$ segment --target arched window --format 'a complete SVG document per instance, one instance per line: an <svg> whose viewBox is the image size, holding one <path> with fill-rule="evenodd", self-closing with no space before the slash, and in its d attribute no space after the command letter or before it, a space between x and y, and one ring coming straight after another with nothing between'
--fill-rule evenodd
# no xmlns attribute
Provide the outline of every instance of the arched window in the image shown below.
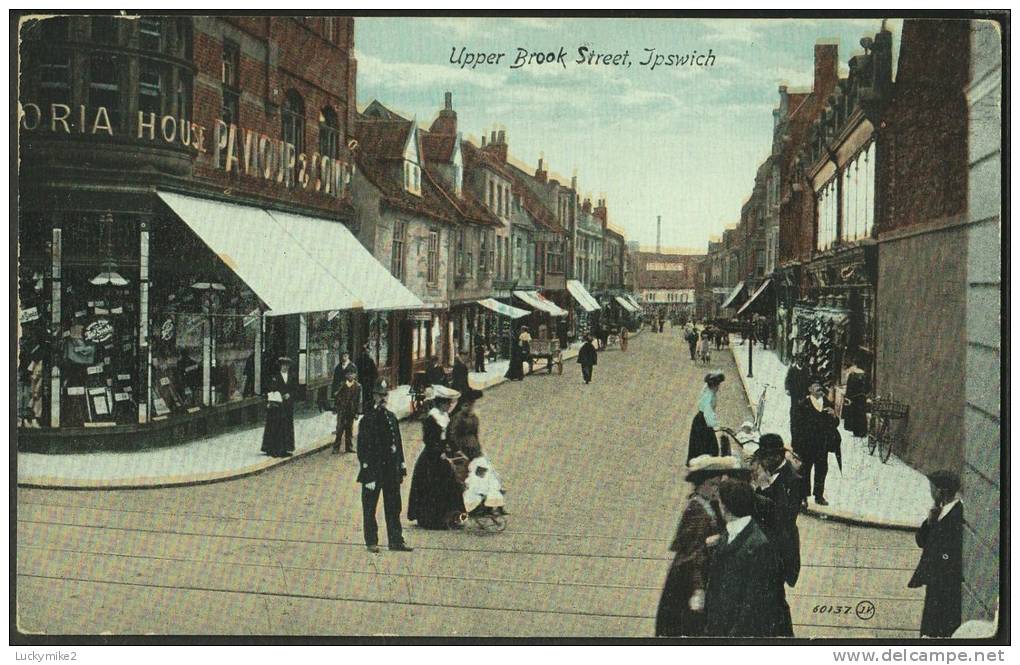
<svg viewBox="0 0 1020 665"><path fill-rule="evenodd" d="M286 94L282 109L282 136L284 142L292 144L295 148L296 153L300 154L305 151L304 137L305 133L305 111L303 99L295 90L289 90Z"/></svg>
<svg viewBox="0 0 1020 665"><path fill-rule="evenodd" d="M320 111L319 118L319 151L321 155L336 159L339 154L339 139L340 135L338 118L336 112L330 107L325 107Z"/></svg>

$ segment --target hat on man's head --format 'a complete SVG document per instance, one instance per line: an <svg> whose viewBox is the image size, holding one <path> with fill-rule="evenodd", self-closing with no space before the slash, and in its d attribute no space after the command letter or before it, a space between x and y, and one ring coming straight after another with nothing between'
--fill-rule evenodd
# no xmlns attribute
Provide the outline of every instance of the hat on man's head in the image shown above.
<svg viewBox="0 0 1020 665"><path fill-rule="evenodd" d="M779 451L783 450L785 446L782 438L780 435L773 433L765 433L759 439L759 450L775 451Z"/></svg>
<svg viewBox="0 0 1020 665"><path fill-rule="evenodd" d="M750 477L750 470L742 465L736 457L728 456L720 456L702 455L692 459L688 464L686 480L696 485L711 477L721 475L728 475L746 478Z"/></svg>
<svg viewBox="0 0 1020 665"><path fill-rule="evenodd" d="M483 397L483 391L473 388L468 388L468 390L463 393L460 398L460 403L472 403Z"/></svg>
<svg viewBox="0 0 1020 665"><path fill-rule="evenodd" d="M292 359L286 356L282 356L278 358L278 363L282 365L285 364L289 365L293 363Z"/></svg>
<svg viewBox="0 0 1020 665"><path fill-rule="evenodd" d="M376 380L375 385L373 389L373 393L377 395L384 394L388 394L390 388L388 382L385 378L381 377Z"/></svg>
<svg viewBox="0 0 1020 665"><path fill-rule="evenodd" d="M357 368L354 364L349 364L345 369L344 374L347 376L357 376Z"/></svg>
<svg viewBox="0 0 1020 665"><path fill-rule="evenodd" d="M714 370L705 375L704 380L706 384L716 383L720 383L724 381L725 377L724 373L720 370Z"/></svg>
<svg viewBox="0 0 1020 665"><path fill-rule="evenodd" d="M948 470L939 470L927 475L930 482L937 488L954 494L960 490L960 477L955 473Z"/></svg>

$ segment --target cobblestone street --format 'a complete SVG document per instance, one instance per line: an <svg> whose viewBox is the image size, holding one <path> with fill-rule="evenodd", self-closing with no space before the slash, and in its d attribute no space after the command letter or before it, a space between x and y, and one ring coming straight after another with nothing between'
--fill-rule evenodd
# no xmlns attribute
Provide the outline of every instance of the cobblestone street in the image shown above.
<svg viewBox="0 0 1020 665"><path fill-rule="evenodd" d="M667 549L689 487L683 480L688 431L706 368L691 363L678 331L667 329L665 334L641 334L624 354L616 348L600 355L591 386L582 384L579 366L569 361L562 376L539 374L489 390L478 405L482 444L508 486L509 529L496 535L404 529L414 552L369 554L363 546L355 457L319 453L244 479L201 486L131 491L18 490L18 627L27 633L383 635L455 635L651 637L656 606L670 560ZM800 516L804 567L797 588L788 590L797 637L916 638L923 595L905 587L919 554L910 533L851 526ZM728 374L719 398L720 420L735 427L749 414L730 352L714 352L713 364ZM407 420L402 427L409 468L421 448L421 424Z"/></svg>

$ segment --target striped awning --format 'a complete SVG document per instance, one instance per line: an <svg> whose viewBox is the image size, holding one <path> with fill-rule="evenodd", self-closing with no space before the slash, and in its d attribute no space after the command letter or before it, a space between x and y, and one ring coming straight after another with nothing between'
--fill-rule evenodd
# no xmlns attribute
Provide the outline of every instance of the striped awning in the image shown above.
<svg viewBox="0 0 1020 665"><path fill-rule="evenodd" d="M592 312L601 309L601 307L593 296L587 290L579 280L567 280L566 286L571 295L586 312Z"/></svg>
<svg viewBox="0 0 1020 665"><path fill-rule="evenodd" d="M567 312L549 300L536 291L513 291L513 295L525 303L537 310L545 312L554 317L566 316Z"/></svg>
<svg viewBox="0 0 1020 665"><path fill-rule="evenodd" d="M615 296L616 302L627 311L634 313L640 311L639 308L634 306L626 297L622 296Z"/></svg>
<svg viewBox="0 0 1020 665"><path fill-rule="evenodd" d="M771 279L766 279L754 292L751 296L737 311L737 315L741 314L750 307L763 292L768 288L771 283Z"/></svg>
<svg viewBox="0 0 1020 665"><path fill-rule="evenodd" d="M734 288L730 293L730 294L722 304L721 308L725 309L734 305L734 302L738 296L744 289L744 282L740 281Z"/></svg>
<svg viewBox="0 0 1020 665"><path fill-rule="evenodd" d="M502 303L492 298L477 300L478 304L498 314L508 317L512 319L516 319L528 316L531 312Z"/></svg>

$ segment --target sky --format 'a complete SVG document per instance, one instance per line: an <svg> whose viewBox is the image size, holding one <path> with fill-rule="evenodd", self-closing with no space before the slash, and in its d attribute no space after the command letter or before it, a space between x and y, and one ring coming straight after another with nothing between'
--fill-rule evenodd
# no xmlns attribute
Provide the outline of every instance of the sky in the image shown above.
<svg viewBox="0 0 1020 665"><path fill-rule="evenodd" d="M623 228L628 238L649 246L655 244L657 215L662 216L662 245L705 252L708 240L739 220L740 208L751 192L757 167L771 151L773 111L778 105L778 85L786 84L791 90L810 89L813 76L813 50L817 42L838 43L841 75L845 76L848 57L862 51L859 40L880 30L881 19L760 19L474 18L357 18L355 29L359 109L376 99L427 128L443 105L444 91L451 91L463 137L478 143L493 130L505 130L510 154L531 173L542 156L549 171L567 182L576 174L581 195L607 199L610 223ZM661 65L654 69L640 65L648 56L647 48L661 55L715 55L712 67ZM611 55L629 52L628 65L576 65L579 47ZM519 50L557 53L564 48L566 67L554 62L511 68ZM507 54L496 63L462 67L456 60L463 47L467 53ZM889 21L897 53L901 21Z"/></svg>

